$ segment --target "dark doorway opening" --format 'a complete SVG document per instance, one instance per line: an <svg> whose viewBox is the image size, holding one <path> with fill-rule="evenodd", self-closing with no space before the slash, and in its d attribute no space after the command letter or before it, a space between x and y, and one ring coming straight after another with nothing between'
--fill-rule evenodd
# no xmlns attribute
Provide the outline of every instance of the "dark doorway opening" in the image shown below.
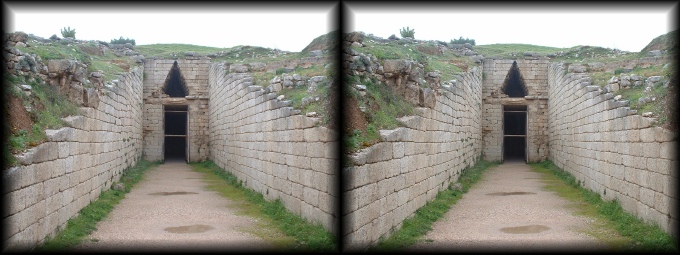
<svg viewBox="0 0 680 255"><path fill-rule="evenodd" d="M184 105L164 105L164 125L165 129L164 148L164 157L165 161L188 161L187 154L187 137L188 115L188 106Z"/></svg>
<svg viewBox="0 0 680 255"><path fill-rule="evenodd" d="M527 123L527 105L503 105L503 112L504 110L503 119L504 138L503 143L503 160L521 160L526 162L526 145Z"/></svg>

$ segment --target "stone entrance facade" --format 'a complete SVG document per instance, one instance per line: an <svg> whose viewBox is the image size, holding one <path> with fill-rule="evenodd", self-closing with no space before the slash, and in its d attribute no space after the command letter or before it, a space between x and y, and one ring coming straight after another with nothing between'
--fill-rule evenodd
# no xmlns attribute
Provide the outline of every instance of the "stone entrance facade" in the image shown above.
<svg viewBox="0 0 680 255"><path fill-rule="evenodd" d="M548 137L547 129L548 121L547 113L548 101L547 89L548 79L547 75L549 62L547 59L524 59L510 60L506 59L500 60L489 59L484 61L483 66L482 93L482 121L483 159L491 161L504 161L504 145L510 146L516 143L503 143L510 137L504 131L504 111L526 111L525 148L511 148L515 150L524 150L525 162L537 162L547 159L548 155L547 145ZM519 85L522 91L513 90L513 86ZM517 82L521 84L512 84Z"/></svg>
<svg viewBox="0 0 680 255"><path fill-rule="evenodd" d="M206 59L147 59L144 63L143 94L143 134L144 146L143 155L146 160L152 161L165 160L166 150L176 147L166 146L166 142L175 139L166 133L165 127L167 111L174 112L178 110L187 109L187 121L185 158L186 162L195 162L207 160L209 155L208 132L208 71L210 62Z"/></svg>

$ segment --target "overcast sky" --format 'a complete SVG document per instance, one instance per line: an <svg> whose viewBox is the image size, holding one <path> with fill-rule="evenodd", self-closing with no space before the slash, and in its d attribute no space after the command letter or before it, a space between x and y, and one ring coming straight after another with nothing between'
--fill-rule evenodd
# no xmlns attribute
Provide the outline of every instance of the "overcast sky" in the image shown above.
<svg viewBox="0 0 680 255"><path fill-rule="evenodd" d="M632 4L622 3L608 4L599 3L588 5L582 2L574 4L550 4L542 6L535 2L504 4L497 2L479 4L475 2L465 3L430 4L426 3L418 4L402 2L388 5L378 4L348 3L350 17L348 31L359 31L385 38L393 34L400 38L400 29L407 26L415 31L414 38L422 40L439 40L447 42L460 37L474 39L477 45L504 43L518 43L565 48L581 45L597 46L638 52L656 37L678 28L670 26L675 20L672 15L677 14L678 2L646 2Z"/></svg>
<svg viewBox="0 0 680 255"><path fill-rule="evenodd" d="M162 43L178 43L225 48L240 45L258 46L299 52L315 38L335 29L334 14L337 2L330 1L322 3L236 3L171 3L157 4L111 3L88 5L82 2L52 4L45 2L24 4L20 2L5 2L7 24L5 29L9 32L20 31L47 38L54 34L61 37L60 30L66 26L76 30L76 39L109 41L120 36L135 39L138 45ZM580 45L598 46L638 52L654 38L678 28L670 26L678 4L673 2L598 4L593 5L577 4L552 4L541 6L536 3L504 4L497 2L479 4L475 2L453 2L449 3L415 2L377 3L345 2L350 10L345 15L347 31L361 31L385 38L393 34L399 36L399 29L407 26L415 30L415 39L448 41L462 37L474 39L478 45L502 43L521 43L565 48Z"/></svg>
<svg viewBox="0 0 680 255"><path fill-rule="evenodd" d="M38 3L2 2L7 9L6 14L10 15L6 32L21 31L45 38L55 34L61 38L61 28L69 27L76 30L76 38L80 40L99 40L107 42L120 37L135 39L137 45L164 43L177 43L226 48L241 45L257 46L299 52L315 38L333 30L334 7L337 3L332 2L299 4L278 4L269 2L256 4L238 3L210 3L200 2L189 5L185 2L178 4L171 2L160 4L143 3L135 4L130 2L116 3L111 2L90 4L83 2L56 3L42 2Z"/></svg>

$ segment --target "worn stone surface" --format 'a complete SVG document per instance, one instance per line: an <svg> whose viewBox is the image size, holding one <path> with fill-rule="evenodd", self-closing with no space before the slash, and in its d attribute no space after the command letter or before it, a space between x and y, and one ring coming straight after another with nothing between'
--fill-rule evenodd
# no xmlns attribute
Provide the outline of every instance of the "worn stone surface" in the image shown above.
<svg viewBox="0 0 680 255"><path fill-rule="evenodd" d="M101 192L110 188L113 182L118 180L125 169L136 164L142 153L142 68L136 68L120 76L118 90L110 90L100 95L93 88L91 94L98 100L88 100L89 107L81 108L83 115L64 118L69 126L56 130L45 130L49 140L18 157L21 165L13 171L3 171L3 180L14 173L20 173L13 185L8 185L5 193L11 209L8 214L3 214L2 225L8 227L5 243L5 250L27 250L39 244L65 226L68 220L75 215L92 200L98 197ZM68 69L71 64L69 61L53 62L53 68Z"/></svg>
<svg viewBox="0 0 680 255"><path fill-rule="evenodd" d="M222 64L210 64L209 69L209 96L222 100L210 100L207 114L209 123L210 157L219 166L230 171L242 181L243 185L263 194L268 199L280 199L289 210L312 222L318 222L330 231L334 231L338 219L332 203L338 196L333 186L337 178L334 170L335 158L335 132L325 127L318 127L314 124L319 119L301 115L287 107L277 107L285 101L276 97L263 94L251 86L253 78L249 74L241 73L231 73L227 75ZM271 82L302 80L307 78L297 75L283 74L283 79L276 79ZM314 82L320 82L323 78L317 77Z"/></svg>
<svg viewBox="0 0 680 255"><path fill-rule="evenodd" d="M392 130L381 130L382 142L349 156L355 166L343 170L347 186L342 188L348 204L340 214L347 220L345 232L341 233L347 241L348 248L360 250L375 243L382 237L387 237L400 227L401 222L410 216L427 201L434 199L437 192L448 188L450 183L456 181L461 171L475 162L481 154L481 70L476 70L462 74L459 81L464 85L451 89L427 89L425 93L415 93L416 104L420 98L427 107L417 108L415 116L408 116L401 119L405 126ZM388 70L403 70L404 66L398 67L388 67ZM401 65L405 62L394 61L393 65ZM434 97L433 93L439 93L439 97ZM416 86L416 92L422 91Z"/></svg>
<svg viewBox="0 0 680 255"><path fill-rule="evenodd" d="M548 121L547 110L548 95L547 90L548 79L547 74L548 60L526 60L522 59L514 60L504 60L484 60L483 68L485 75L483 82L482 96L483 100L482 125L484 159L491 161L501 161L504 157L502 148L504 139L503 128L503 105L527 105L527 120L526 155L529 162L538 162L548 158L547 143L547 134L546 130ZM511 98L503 92L502 88L511 67L515 60L528 92L525 98Z"/></svg>
<svg viewBox="0 0 680 255"><path fill-rule="evenodd" d="M145 61L144 69L145 71L143 96L144 104L143 126L144 130L144 158L150 161L164 160L163 152L164 144L164 105L187 105L189 122L187 144L188 150L187 161L192 162L202 161L208 159L208 116L207 112L209 95L208 86L208 70L209 60L203 59L181 59L175 60L169 59L154 59ZM170 97L162 91L166 84L169 73L175 61L177 61L180 71L188 90L187 98Z"/></svg>
<svg viewBox="0 0 680 255"><path fill-rule="evenodd" d="M659 226L665 231L674 235L678 234L677 225L670 224L677 221L677 213L667 205L675 195L665 188L676 185L678 176L673 176L672 166L677 164L677 156L668 154L666 144L676 140L676 134L663 128L650 126L647 118L639 115L631 115L627 104L614 103L620 98L599 99L603 91L587 91L589 83L581 74L565 73L563 67L558 64L550 64L548 71L548 92L550 99L548 103L548 116L550 120L548 127L549 151L550 158L556 165L575 176L582 186L598 193L606 200L617 199L621 202L623 209L643 219ZM620 79L614 76L609 82L639 80L643 78L630 75L621 75Z"/></svg>

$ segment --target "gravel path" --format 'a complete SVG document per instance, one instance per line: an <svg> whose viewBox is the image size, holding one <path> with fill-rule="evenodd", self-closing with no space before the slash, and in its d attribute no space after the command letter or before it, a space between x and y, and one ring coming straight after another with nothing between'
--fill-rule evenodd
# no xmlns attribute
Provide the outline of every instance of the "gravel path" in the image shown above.
<svg viewBox="0 0 680 255"><path fill-rule="evenodd" d="M607 249L606 245L587 235L578 231L587 228L592 219L572 215L572 210L567 207L570 202L560 197L554 192L543 190L544 184L540 179L540 174L532 171L524 162L511 162L507 162L486 171L482 179L473 186L450 210L443 218L433 224L433 230L425 236L424 240L409 248L410 251L470 250L499 251L545 251L602 250Z"/></svg>
<svg viewBox="0 0 680 255"><path fill-rule="evenodd" d="M195 172L185 162L166 162L166 163L148 171L142 181L138 183L114 209L105 220L98 223L97 230L87 237L85 242L75 249L79 251L128 250L174 251L222 250L228 251L239 250L265 250L274 248L270 243L242 230L254 228L257 220L249 217L236 215L234 209L227 207L231 202L217 193L206 189L201 173Z"/></svg>

